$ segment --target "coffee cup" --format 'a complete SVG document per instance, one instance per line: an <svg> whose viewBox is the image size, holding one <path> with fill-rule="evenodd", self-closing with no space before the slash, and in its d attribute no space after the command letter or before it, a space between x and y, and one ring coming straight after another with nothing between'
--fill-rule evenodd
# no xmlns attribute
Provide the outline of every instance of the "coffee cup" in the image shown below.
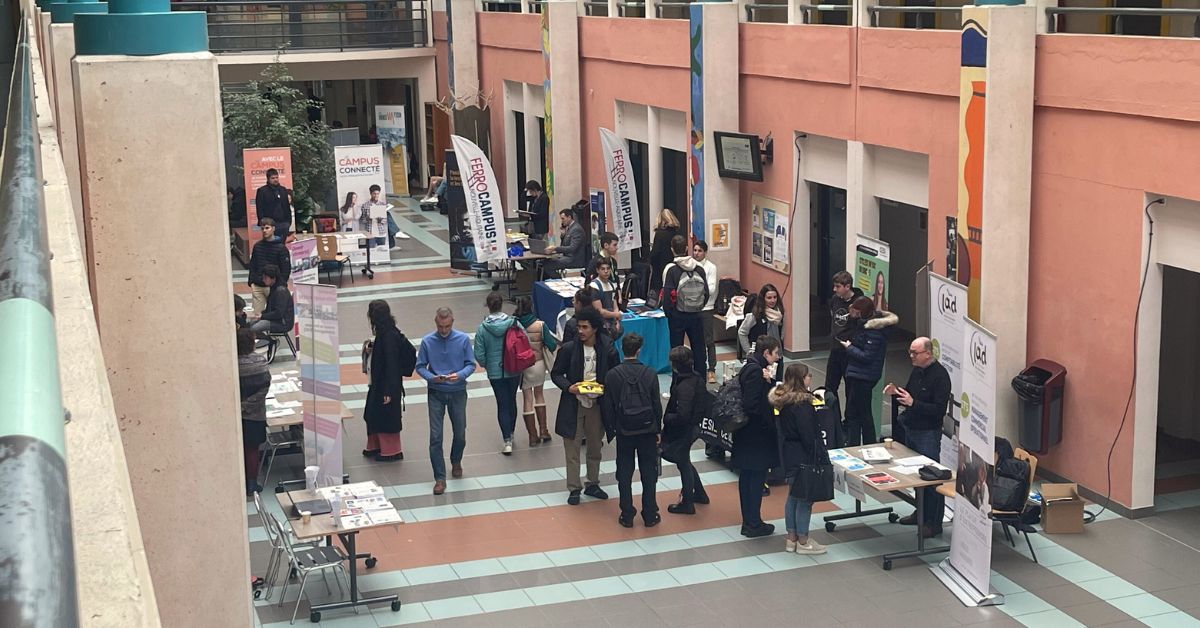
<svg viewBox="0 0 1200 628"><path fill-rule="evenodd" d="M301 520L303 524L310 524L312 515L310 511L301 511L300 516L301 514Z"/></svg>
<svg viewBox="0 0 1200 628"><path fill-rule="evenodd" d="M885 448L889 449L893 448L894 439L890 438L884 438L883 441Z"/></svg>

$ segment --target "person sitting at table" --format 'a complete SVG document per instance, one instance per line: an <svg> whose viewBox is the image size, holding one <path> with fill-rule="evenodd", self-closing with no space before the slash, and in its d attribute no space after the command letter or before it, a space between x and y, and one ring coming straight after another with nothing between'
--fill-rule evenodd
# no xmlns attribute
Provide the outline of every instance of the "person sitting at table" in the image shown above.
<svg viewBox="0 0 1200 628"><path fill-rule="evenodd" d="M577 337L575 313L589 307L599 311L602 307L602 303L594 288L585 286L576 292L573 298L572 307L565 309L559 313L556 321L557 337L560 345L573 340ZM607 334L602 328L601 332Z"/></svg>
<svg viewBox="0 0 1200 628"><path fill-rule="evenodd" d="M787 366L782 384L773 388L768 395L770 403L778 410L779 437L782 442L782 462L786 476L792 485L785 503L785 525L787 532L785 551L808 555L825 553L827 548L809 537L809 527L814 501L811 495L804 493L803 485L795 485L803 465L828 464L829 459L823 443L810 390L812 377L808 366L798 361Z"/></svg>
<svg viewBox="0 0 1200 628"><path fill-rule="evenodd" d="M255 352L255 333L248 328L242 327L237 330L238 365L246 493L248 497L257 492L261 492L262 488L257 482L258 471L261 459L261 446L266 440L266 413L265 402L271 383L271 375L265 354Z"/></svg>
<svg viewBox="0 0 1200 628"><path fill-rule="evenodd" d="M585 275L589 281L597 277L597 272L596 267L600 260L606 260L610 261L611 276L614 283L622 284L618 269L618 265L616 257L619 241L618 237L613 233L609 232L605 232L600 235L599 241L601 247L598 255L592 258L588 263Z"/></svg>
<svg viewBox="0 0 1200 628"><path fill-rule="evenodd" d="M239 329L244 327L248 327L247 315L245 311L246 303L243 297L237 294L233 294L234 308L234 312L235 326Z"/></svg>
<svg viewBox="0 0 1200 628"><path fill-rule="evenodd" d="M588 237L583 227L578 221L574 209L568 208L560 211L560 245L546 247L546 253L560 256L553 259L547 260L542 269L546 275L558 277L564 269L585 269L586 263Z"/></svg>
<svg viewBox="0 0 1200 628"><path fill-rule="evenodd" d="M362 454L381 462L403 460L402 444L400 434L403 428L402 419L403 377L411 376L415 370L417 355L413 345L397 327L395 320L386 301L377 299L369 302L367 315L374 337L368 348L369 373L368 392L363 415L366 424L367 442Z"/></svg>
<svg viewBox="0 0 1200 628"><path fill-rule="evenodd" d="M282 334L291 332L294 325L294 303L285 281L280 280L281 271L273 264L267 264L262 271L262 281L270 291L267 297L266 308L257 320L250 323L251 330L260 334Z"/></svg>
<svg viewBox="0 0 1200 628"><path fill-rule="evenodd" d="M620 296L620 285L612 276L611 260L601 258L596 265L597 275L588 285L596 291L601 305L598 309L605 320L605 328L611 338L615 339L620 337L622 315L619 302Z"/></svg>
<svg viewBox="0 0 1200 628"><path fill-rule="evenodd" d="M247 282L251 289L253 309L256 315L261 315L265 308L270 289L262 280L262 271L268 265L274 265L280 272L283 281L286 285L291 269L291 260L289 251L281 238L276 232L276 222L271 218L263 218L260 222L263 238L254 245L248 267L248 277Z"/></svg>

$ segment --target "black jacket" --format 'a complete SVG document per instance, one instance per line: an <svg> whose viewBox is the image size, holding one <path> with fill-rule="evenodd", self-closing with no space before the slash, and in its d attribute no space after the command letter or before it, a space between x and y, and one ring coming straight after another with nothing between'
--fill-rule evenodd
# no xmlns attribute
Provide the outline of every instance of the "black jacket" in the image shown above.
<svg viewBox="0 0 1200 628"><path fill-rule="evenodd" d="M701 397L704 385L700 376L693 371L682 373L675 373L671 384L669 399L663 417L663 446L664 450L680 442L686 442L688 449L699 436L699 428L704 410Z"/></svg>
<svg viewBox="0 0 1200 628"><path fill-rule="evenodd" d="M810 401L787 405L780 409L778 420L780 437L782 441L782 464L786 476L794 476L800 464L812 464L826 461L828 456L824 449L814 408Z"/></svg>
<svg viewBox="0 0 1200 628"><path fill-rule="evenodd" d="M850 346L846 348L848 356L845 378L875 383L881 378L886 355L889 328L898 323L898 316L889 312L877 312L875 317L865 322L855 334Z"/></svg>
<svg viewBox="0 0 1200 628"><path fill-rule="evenodd" d="M768 401L768 393L773 386L764 379L763 370L767 365L760 352L749 357L738 375L742 396L742 407L748 418L748 423L733 433L732 440L733 449L731 462L736 468L751 470L766 470L779 465L779 456L773 408Z"/></svg>
<svg viewBox="0 0 1200 628"><path fill-rule="evenodd" d="M863 296L863 292L857 287L851 287L851 297L846 301L834 294L829 301L829 309L831 318L830 333L832 340L831 350L836 352L845 351L839 341L850 341L857 328L856 321L850 318L849 311L850 306L856 298Z"/></svg>
<svg viewBox="0 0 1200 628"><path fill-rule="evenodd" d="M549 200L548 195L542 192L530 203L530 211L534 234L543 235L549 233Z"/></svg>
<svg viewBox="0 0 1200 628"><path fill-rule="evenodd" d="M679 235L679 228L655 228L650 255L650 263L652 268L651 283L651 289L661 287L662 283L662 274L667 265L673 261L674 257L670 244L674 236Z"/></svg>
<svg viewBox="0 0 1200 628"><path fill-rule="evenodd" d="M290 275L291 267L290 253L282 239L274 238L270 240L260 240L253 248L248 268L249 273L248 284L254 286L264 286L262 279L262 271L269 264L277 265L279 271L279 282L286 284Z"/></svg>
<svg viewBox="0 0 1200 628"><path fill-rule="evenodd" d="M290 194L288 190L282 186L272 186L268 184L257 189L255 205L258 219L269 217L275 220L277 224L281 222L290 224L292 219L289 200Z"/></svg>
<svg viewBox="0 0 1200 628"><path fill-rule="evenodd" d="M583 353L580 343L576 340L564 343L559 349L551 373L552 382L562 390L555 422L555 433L563 438L575 439L578 413L578 399L568 391L571 385L583 381ZM620 359L611 342L602 334L597 333L595 347L597 360L596 371L596 382L604 382L610 368L620 363ZM598 404L602 412L604 404Z"/></svg>
<svg viewBox="0 0 1200 628"><path fill-rule="evenodd" d="M416 353L408 339L395 327L390 325L376 332L371 351L370 382L363 416L366 423L368 434L385 433L399 433L402 429L403 376L411 375L416 363ZM390 397L390 404L383 404L384 396Z"/></svg>
<svg viewBox="0 0 1200 628"><path fill-rule="evenodd" d="M906 430L940 430L951 398L951 382L949 374L941 363L935 360L927 368L913 368L905 388L913 398L912 406L903 409L900 418Z"/></svg>
<svg viewBox="0 0 1200 628"><path fill-rule="evenodd" d="M633 436L645 434L657 434L661 432L663 412L657 373L637 360L626 360L610 369L603 380L606 394L600 399L606 433L610 441L615 436ZM644 388L652 395L651 404L655 418L653 425L649 429L633 431L622 428L620 418L625 412L622 402L627 381L640 380Z"/></svg>
<svg viewBox="0 0 1200 628"><path fill-rule="evenodd" d="M266 308L260 317L265 320L271 321L270 333L279 333L290 332L294 326L294 305L292 296L284 283L277 283L272 287L268 296Z"/></svg>

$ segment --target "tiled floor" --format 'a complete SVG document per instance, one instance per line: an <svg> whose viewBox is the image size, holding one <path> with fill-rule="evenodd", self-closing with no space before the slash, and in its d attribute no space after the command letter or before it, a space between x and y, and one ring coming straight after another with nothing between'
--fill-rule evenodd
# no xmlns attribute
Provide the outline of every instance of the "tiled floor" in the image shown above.
<svg viewBox="0 0 1200 628"><path fill-rule="evenodd" d="M406 460L396 463L375 463L358 456L365 434L360 419L345 423L346 471L356 480L377 480L409 522L397 529L362 532L358 548L375 553L380 564L359 578L365 592L398 594L404 605L398 613L385 607L324 613L323 626L377 627L424 623L440 626L588 626L875 625L935 627L964 625L1089 626L1101 625L1200 626L1200 491L1164 495L1155 517L1130 522L1108 512L1079 535L1033 535L1040 564L1032 562L1022 541L1013 549L998 535L993 540L993 586L1006 595L1005 605L991 608L965 608L933 577L928 564L941 559L896 561L893 571L882 571L878 555L913 545L912 529L891 525L880 515L825 533L818 517L833 510L854 508L843 495L814 512L814 538L830 546L827 555L808 557L783 553L781 536L750 540L739 535L735 475L725 464L705 459L701 450L692 451L713 501L692 518L665 513L680 484L672 464L665 465L658 498L664 521L655 529L618 527L611 445L606 445L602 479L614 499L566 506L561 441L529 448L518 435L515 455L502 457L490 386L480 376L469 381L467 477L450 481L446 495L433 497L427 447L428 428L423 384L409 381L404 433ZM414 236L392 255L396 263L370 281L346 282L340 297L343 399L359 414L367 387L358 365L358 346L367 335L366 302L386 297L409 338L416 339L432 329L432 311L443 304L455 309L458 328L471 333L482 318L489 283L448 273L442 216L406 209L395 212L402 229ZM280 609L278 588L270 601L256 601L258 623L271 627L287 625L299 586L288 586ZM247 504L253 570L261 575L270 553L256 512ZM291 455L276 462L272 479L300 477L303 460ZM781 518L783 490L764 499L764 516ZM334 598L321 582L313 580L306 589L315 602ZM905 377L902 354L889 365L889 377ZM549 385L547 396L552 421L559 393ZM307 602L302 602L298 622L307 623ZM234 288L244 287L244 273L235 272ZM804 360L820 372L823 358ZM266 507L278 508L269 492Z"/></svg>

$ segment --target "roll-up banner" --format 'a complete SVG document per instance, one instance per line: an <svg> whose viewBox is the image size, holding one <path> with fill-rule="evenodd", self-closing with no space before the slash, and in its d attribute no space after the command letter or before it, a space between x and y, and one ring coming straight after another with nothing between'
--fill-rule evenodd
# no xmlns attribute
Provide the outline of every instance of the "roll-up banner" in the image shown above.
<svg viewBox="0 0 1200 628"><path fill-rule="evenodd" d="M890 266L890 244L861 234L856 235L855 283L865 296L873 299L876 311L890 311L888 299L890 282L889 272ZM875 419L875 435L881 435L881 424L883 413L882 398L883 382L882 378L873 389L872 406Z"/></svg>
<svg viewBox="0 0 1200 628"><path fill-rule="evenodd" d="M262 237L256 203L257 190L267 184L266 172L271 169L278 170L281 186L290 190L293 186L290 148L284 147L274 148L248 148L243 150L243 163L247 218L247 237L244 261L248 262L253 247ZM292 231L295 231L296 226L293 212Z"/></svg>
<svg viewBox="0 0 1200 628"><path fill-rule="evenodd" d="M389 195L404 196L409 195L408 178L407 135L405 123L406 114L404 105L377 105L375 109L376 113L376 129L379 142L383 147L388 166L385 170L387 185L386 191Z"/></svg>
<svg viewBox="0 0 1200 628"><path fill-rule="evenodd" d="M489 160L479 147L468 139L452 134L451 139L456 155L466 202L468 220L475 249L475 261L482 262L507 258L504 216L498 182Z"/></svg>
<svg viewBox="0 0 1200 628"><path fill-rule="evenodd" d="M389 263L390 257L387 236L387 213L389 206L383 193L385 184L383 146L376 144L335 147L336 181L338 199L343 204L354 201L352 215L356 225L355 231L371 237L366 240L371 247L371 265ZM344 251L354 264L366 263L365 251L356 249L352 251ZM371 186L379 186L379 191L373 200L370 190Z"/></svg>
<svg viewBox="0 0 1200 628"><path fill-rule="evenodd" d="M343 474L340 367L339 363L337 287L333 286L310 284L297 284L295 294L299 322L303 331L299 337L300 347L299 357L302 398L305 465L320 467L317 486L331 486L342 483Z"/></svg>
<svg viewBox="0 0 1200 628"><path fill-rule="evenodd" d="M955 396L962 392L962 378L963 356L962 345L967 316L967 287L934 273L929 273L930 321L930 337L932 341L934 357L944 366L950 375L952 390Z"/></svg>
<svg viewBox="0 0 1200 628"><path fill-rule="evenodd" d="M599 128L609 190L612 197L613 211L613 231L618 237L618 251L628 251L642 246L641 221L633 173L629 166L627 146L623 140L607 129Z"/></svg>

